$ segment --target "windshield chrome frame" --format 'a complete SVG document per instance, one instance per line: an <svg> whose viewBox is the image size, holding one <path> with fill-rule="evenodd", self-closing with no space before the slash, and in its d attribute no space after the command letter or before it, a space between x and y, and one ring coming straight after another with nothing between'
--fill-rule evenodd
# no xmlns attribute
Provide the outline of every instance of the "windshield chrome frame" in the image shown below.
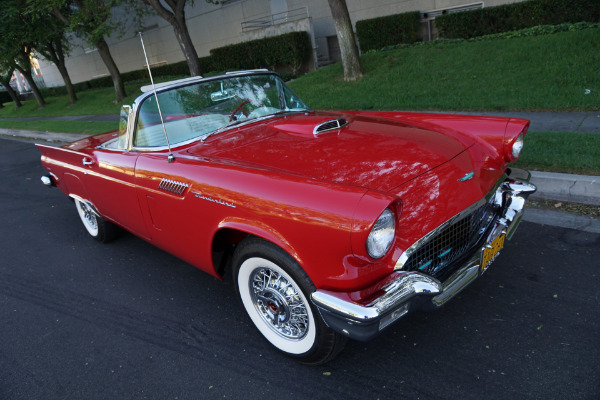
<svg viewBox="0 0 600 400"><path fill-rule="evenodd" d="M184 81L176 81L171 84L156 88L156 94L204 82L209 82L224 79L237 77L254 76L271 75L277 78L277 85L278 95L283 97L282 105L286 108L282 113L273 113L243 121L238 124L231 125L230 127L224 126L208 133L188 140L172 144L170 148L174 149L199 141L210 136L216 131L223 132L250 124L268 119L282 116L288 113L299 113L312 112L313 110L309 108L302 110L293 109L289 111L283 92L283 81L276 72L265 70L257 71L238 71L210 77L199 77ZM142 103L149 97L154 96L154 91L150 91L144 93L136 98L131 107L134 115L133 121L128 134L126 151L151 152L156 152L168 150L168 146L144 147L137 147L133 145L133 140L136 130L138 119L138 110Z"/></svg>

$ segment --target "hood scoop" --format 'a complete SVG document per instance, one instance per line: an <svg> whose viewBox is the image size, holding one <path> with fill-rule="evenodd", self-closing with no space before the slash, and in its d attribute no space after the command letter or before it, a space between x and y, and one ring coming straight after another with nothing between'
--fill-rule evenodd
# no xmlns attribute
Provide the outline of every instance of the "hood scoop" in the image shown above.
<svg viewBox="0 0 600 400"><path fill-rule="evenodd" d="M326 121L319 124L314 128L313 133L316 136L327 131L336 130L348 125L348 121L343 118L337 118L337 119Z"/></svg>

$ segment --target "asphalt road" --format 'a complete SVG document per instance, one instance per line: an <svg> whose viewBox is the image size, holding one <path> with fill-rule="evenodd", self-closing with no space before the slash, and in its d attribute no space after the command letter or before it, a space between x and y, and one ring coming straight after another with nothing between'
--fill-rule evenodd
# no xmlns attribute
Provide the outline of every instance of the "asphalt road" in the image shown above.
<svg viewBox="0 0 600 400"><path fill-rule="evenodd" d="M217 280L128 233L107 246L88 238L71 202L58 190L44 188L38 178L43 172L36 149L29 143L0 140L0 247L0 399L153 399L270 398L307 399L600 399L600 235L524 222L485 276L437 313L411 315L370 343L350 342L340 357L325 366L305 367L279 355L257 334L238 303L231 283Z"/></svg>

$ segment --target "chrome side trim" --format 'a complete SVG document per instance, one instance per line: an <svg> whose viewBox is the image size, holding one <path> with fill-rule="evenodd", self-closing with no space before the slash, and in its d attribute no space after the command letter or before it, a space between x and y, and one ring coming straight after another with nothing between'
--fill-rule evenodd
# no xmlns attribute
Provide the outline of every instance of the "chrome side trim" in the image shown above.
<svg viewBox="0 0 600 400"><path fill-rule="evenodd" d="M182 195L189 186L189 185L182 182L180 182L163 178L160 183L158 187L161 190L173 193L178 195Z"/></svg>

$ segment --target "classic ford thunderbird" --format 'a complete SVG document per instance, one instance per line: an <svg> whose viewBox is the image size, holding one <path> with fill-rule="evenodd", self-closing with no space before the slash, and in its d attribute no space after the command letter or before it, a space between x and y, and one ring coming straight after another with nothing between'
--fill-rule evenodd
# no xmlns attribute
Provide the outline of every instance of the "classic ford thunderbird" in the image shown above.
<svg viewBox="0 0 600 400"><path fill-rule="evenodd" d="M438 309L488 269L520 222L527 197L535 191L528 172L507 166L520 156L529 122L523 119L422 113L370 111L313 111L273 73L257 69L206 78L195 77L146 87L132 105L123 107L118 131L101 134L60 147L40 146L42 164L49 173L41 179L47 186L55 186L72 199L87 232L102 243L113 239L117 225L218 278L230 270L237 294L251 321L276 349L307 364L325 363L341 351L347 339L369 340L410 312Z"/></svg>

